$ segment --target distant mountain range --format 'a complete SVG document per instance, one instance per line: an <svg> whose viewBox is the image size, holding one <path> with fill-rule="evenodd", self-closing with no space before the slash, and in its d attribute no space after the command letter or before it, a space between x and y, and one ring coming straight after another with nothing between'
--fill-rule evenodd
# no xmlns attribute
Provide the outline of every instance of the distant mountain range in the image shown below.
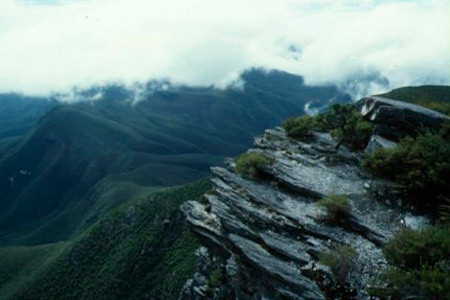
<svg viewBox="0 0 450 300"><path fill-rule="evenodd" d="M167 83L150 82L139 89L139 99L136 103L136 91L119 85L110 85L77 92L78 102L71 104L61 104L52 99L33 98L11 94L0 96L1 120L5 125L0 132L0 191L2 195L0 203L0 244L39 244L64 240L95 222L100 215L127 200L139 197L156 188L183 184L207 176L209 166L221 164L225 156L233 156L245 150L251 143L254 136L260 134L265 129L275 126L288 117L304 113L305 106L315 108L323 107L332 102L350 102L350 97L332 86L318 87L306 86L301 77L278 71L267 72L256 69L243 73L241 87L226 88L173 86Z"/></svg>

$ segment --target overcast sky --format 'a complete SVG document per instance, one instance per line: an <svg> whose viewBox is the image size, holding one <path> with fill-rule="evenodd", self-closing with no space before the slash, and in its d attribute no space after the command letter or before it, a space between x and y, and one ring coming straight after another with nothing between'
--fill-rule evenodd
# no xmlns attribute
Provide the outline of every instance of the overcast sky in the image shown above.
<svg viewBox="0 0 450 300"><path fill-rule="evenodd" d="M177 83L224 86L236 78L242 70L255 66L284 70L305 76L306 82L311 84L338 83L376 72L389 79L392 87L412 84L435 83L450 83L450 0L406 1L338 0L102 0L0 0L0 92L13 91L35 94L65 91L74 86L85 87L112 81L128 83L166 77Z"/></svg>

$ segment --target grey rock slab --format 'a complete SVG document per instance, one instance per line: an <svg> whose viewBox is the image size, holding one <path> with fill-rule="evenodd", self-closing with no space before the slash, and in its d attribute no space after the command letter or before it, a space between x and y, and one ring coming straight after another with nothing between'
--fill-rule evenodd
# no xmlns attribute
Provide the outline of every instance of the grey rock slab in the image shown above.
<svg viewBox="0 0 450 300"><path fill-rule="evenodd" d="M342 168L332 168L319 165L313 166L297 163L292 163L292 161L278 161L274 166L271 172L274 177L290 186L290 187L295 188L300 192L304 191L308 195L318 198L334 194L360 194L364 192L364 181L357 177L354 169L350 167Z"/></svg>
<svg viewBox="0 0 450 300"><path fill-rule="evenodd" d="M382 106L386 106L393 107L400 110L408 111L423 115L429 118L445 120L450 118L443 114L434 110L429 109L422 106L402 101L387 98L383 97L371 96L373 97L367 97L362 100L363 104L361 110L361 114L364 116L369 116L372 121L377 118L378 109Z"/></svg>
<svg viewBox="0 0 450 300"><path fill-rule="evenodd" d="M274 232L267 231L260 234L260 236L266 245L278 253L301 264L306 264L312 259L310 255L303 249L309 248L305 244L283 236Z"/></svg>
<svg viewBox="0 0 450 300"><path fill-rule="evenodd" d="M382 137L378 135L373 135L365 149L366 153L370 154L381 148L387 149L396 147L397 143Z"/></svg>
<svg viewBox="0 0 450 300"><path fill-rule="evenodd" d="M367 119L373 122L389 127L394 128L404 135L415 131L424 127L429 128L438 128L445 121L449 121L450 118L443 114L433 110L417 105L409 103L381 97L372 96L363 99L362 101L361 114ZM398 132L394 132L390 133L386 128L378 133L380 134L394 136L398 136Z"/></svg>
<svg viewBox="0 0 450 300"><path fill-rule="evenodd" d="M324 299L322 294L316 283L301 275L299 268L295 264L286 262L276 258L273 256L262 247L259 244L236 235L230 235L230 239L234 244L250 262L253 266L264 271L265 273L270 275L298 288L299 295L305 299Z"/></svg>

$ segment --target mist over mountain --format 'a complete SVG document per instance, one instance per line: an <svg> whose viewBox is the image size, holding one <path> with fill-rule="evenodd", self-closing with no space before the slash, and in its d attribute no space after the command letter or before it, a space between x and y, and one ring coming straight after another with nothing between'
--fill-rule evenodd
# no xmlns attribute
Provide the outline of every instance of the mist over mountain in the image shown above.
<svg viewBox="0 0 450 300"><path fill-rule="evenodd" d="M3 196L0 205L0 240L5 243L37 243L52 242L65 239L78 230L92 224L100 214L130 198L137 197L151 188L178 185L207 176L211 165L221 164L225 156L233 156L243 151L251 144L253 137L269 127L277 125L288 116L304 113L305 105L318 108L334 103L350 101L350 97L332 86L324 87L305 86L302 77L279 71L268 72L255 69L245 72L242 76L243 85L239 88L219 89L208 87L169 86L165 83L150 82L142 88L137 101L133 90L119 85L111 85L78 92L79 101L69 104L35 100L37 113L42 113L31 130L13 139L0 140L5 150L0 157L0 188Z"/></svg>

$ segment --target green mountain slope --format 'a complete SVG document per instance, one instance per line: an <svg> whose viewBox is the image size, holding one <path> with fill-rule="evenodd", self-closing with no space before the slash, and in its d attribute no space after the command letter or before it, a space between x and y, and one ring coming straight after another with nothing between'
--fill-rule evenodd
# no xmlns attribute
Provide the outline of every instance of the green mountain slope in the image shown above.
<svg viewBox="0 0 450 300"><path fill-rule="evenodd" d="M14 294L18 289L25 288L27 283L38 277L41 270L50 265L61 252L68 243L62 242L58 243L34 246L21 246L0 248L0 298L5 299Z"/></svg>
<svg viewBox="0 0 450 300"><path fill-rule="evenodd" d="M25 299L30 300L75 299L176 299L184 283L193 273L195 254L198 244L187 228L179 207L185 200L198 199L211 187L205 179L182 187L169 188L151 193L141 198L127 202L104 216L87 230L70 242L28 247L0 248L0 299Z"/></svg>
<svg viewBox="0 0 450 300"><path fill-rule="evenodd" d="M332 101L349 101L348 96L339 92L335 87L313 87L305 86L301 77L281 72L267 72L253 70L242 74L245 84L241 90L175 86L157 89L146 86L139 103L131 104L134 91L118 85L93 88L80 94L87 98L93 95L100 95L96 101L85 101L70 105L61 105L54 108L38 121L35 127L19 140L3 143L6 152L0 157L0 244L6 245L51 243L69 238L94 222L104 212L149 188L183 184L207 176L211 165L220 164L225 156L233 156L245 150L251 143L254 136L260 134L263 130L277 125L288 116L302 114L306 103L315 106L323 106Z"/></svg>
<svg viewBox="0 0 450 300"><path fill-rule="evenodd" d="M22 135L32 128L35 124L44 114L57 105L56 101L50 98L24 96L17 94L10 93L8 94L0 94L0 140L4 138L18 136Z"/></svg>

